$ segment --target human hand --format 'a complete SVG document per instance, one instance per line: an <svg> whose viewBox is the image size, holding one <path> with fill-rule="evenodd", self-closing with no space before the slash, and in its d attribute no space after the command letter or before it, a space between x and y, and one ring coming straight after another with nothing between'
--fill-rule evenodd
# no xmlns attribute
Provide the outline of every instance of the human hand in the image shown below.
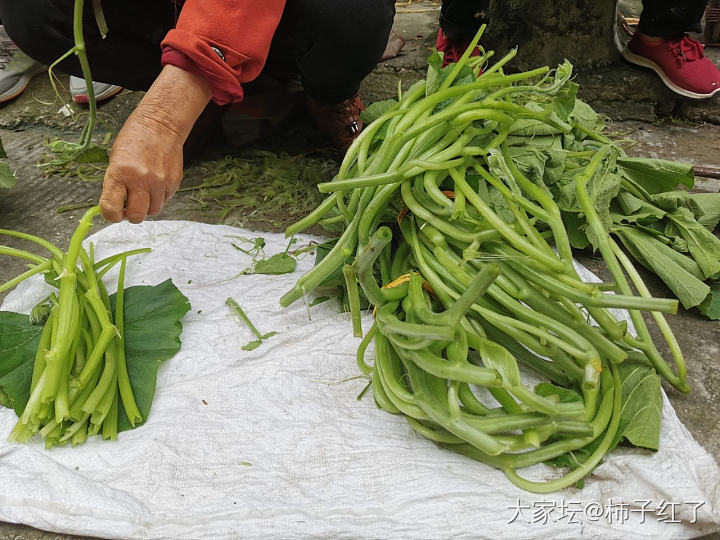
<svg viewBox="0 0 720 540"><path fill-rule="evenodd" d="M138 108L128 119L118 135L113 147L104 181L100 204L104 217L110 222L119 222L126 218L133 223L139 223L149 216L157 215L167 200L174 195L180 184L183 173L183 137L171 128L155 118Z"/></svg>
<svg viewBox="0 0 720 540"><path fill-rule="evenodd" d="M173 196L180 184L183 172L183 146L195 122L210 100L212 93L206 81L200 76L167 64L122 128L113 146L100 200L101 211L108 221L118 222L126 218L133 223L139 223L149 215L157 215L166 201Z"/></svg>

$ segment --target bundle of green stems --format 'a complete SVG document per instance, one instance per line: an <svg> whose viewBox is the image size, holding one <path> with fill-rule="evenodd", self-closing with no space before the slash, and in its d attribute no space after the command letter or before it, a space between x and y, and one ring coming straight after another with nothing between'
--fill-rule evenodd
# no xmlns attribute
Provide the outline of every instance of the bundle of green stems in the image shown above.
<svg viewBox="0 0 720 540"><path fill-rule="evenodd" d="M529 107L528 102L558 95L572 77L568 63L553 71L546 68L508 75L501 68L513 57L513 52L482 73L491 52L474 59L465 56L438 81L425 80L414 85L370 124L350 148L335 179L318 187L329 195L316 210L286 231L289 236L316 224L341 224L345 228L331 250L280 299L284 307L307 295L341 270L356 336L361 336L361 296L374 308L374 323L358 347L358 366L369 376L378 407L405 416L415 431L445 447L503 470L512 482L529 491L550 492L578 483L598 465L620 436L621 386L617 366L627 359L646 362L679 391L688 392L683 356L663 314L676 312L677 300L652 298L636 269L605 230L587 185L608 157L622 151L602 135L586 132L554 113L553 108ZM542 123L568 134L582 134L584 165L575 174L576 197L613 279L612 283L590 283L580 279L560 209L547 189L529 180L514 163L507 143L512 127L520 118ZM590 449L588 457L568 474L542 483L522 479L516 470L554 459L582 448ZM667 343L675 368L670 367L652 340L643 312L651 313ZM523 370L550 383L550 392L535 391L522 381ZM508 219L484 195L491 189L500 194L513 219ZM613 309L628 310L636 332L630 333L627 322L615 316ZM372 366L364 360L371 341L375 346ZM562 399L569 389L578 399Z"/></svg>
<svg viewBox="0 0 720 540"><path fill-rule="evenodd" d="M31 264L28 270L0 287L0 293L35 275L43 274L46 281L58 289L32 311L30 319L37 324L44 324L34 362L29 398L9 439L25 443L37 433L43 437L48 448L70 442L73 446L85 442L87 438L100 432L105 439L115 439L117 435L120 402L132 426L142 419L134 398L125 361L124 332L124 280L127 257L148 251L143 249L121 253L95 262L92 243L87 251L82 243L91 228L93 219L100 211L98 206L87 211L80 221L65 252L46 240L30 234L0 229L0 234L26 240L48 251L47 257L15 248L0 246L0 254L23 258ZM120 268L114 307L102 279L105 274L118 263Z"/></svg>

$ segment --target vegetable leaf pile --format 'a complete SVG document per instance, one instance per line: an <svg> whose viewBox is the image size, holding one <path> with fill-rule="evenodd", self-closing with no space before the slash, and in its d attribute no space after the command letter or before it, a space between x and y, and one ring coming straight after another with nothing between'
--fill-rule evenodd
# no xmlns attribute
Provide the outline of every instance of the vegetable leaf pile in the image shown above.
<svg viewBox="0 0 720 540"><path fill-rule="evenodd" d="M608 157L588 183L588 191L604 228L619 240L630 255L638 262L661 278L686 309L697 307L706 317L720 319L720 291L711 284L720 277L720 240L713 232L720 220L720 193L692 193L685 190L693 187L694 173L692 165L662 159L629 157L621 153L618 158ZM598 134L602 132L601 118L586 104L577 99L569 119L582 128L569 134L555 130L546 123L519 120L513 125L512 136L508 138L509 152L518 169L534 183L547 188L562 211L564 221L572 246L578 249L590 247L597 249L597 241L576 198L576 176L586 163L582 143L588 137L582 129ZM566 108L559 95L554 98L556 111ZM502 175L500 168L491 166L491 172Z"/></svg>

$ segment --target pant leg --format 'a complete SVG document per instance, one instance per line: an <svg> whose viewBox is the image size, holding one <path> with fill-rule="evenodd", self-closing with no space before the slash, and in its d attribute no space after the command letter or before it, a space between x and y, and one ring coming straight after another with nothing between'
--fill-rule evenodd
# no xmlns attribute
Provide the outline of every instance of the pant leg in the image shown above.
<svg viewBox="0 0 720 540"><path fill-rule="evenodd" d="M273 39L267 64L269 69L284 67L298 72L306 92L309 96L329 104L338 103L356 94L362 81L377 65L385 49L395 13L395 0L287 0L286 8Z"/></svg>
<svg viewBox="0 0 720 540"><path fill-rule="evenodd" d="M103 9L109 30L106 39L102 39L95 21L91 2L87 2L84 17L84 37L93 80L116 84L134 90L147 90L161 70L161 56L160 43L168 30L174 26L176 18L176 9L172 2L133 0L124 0L117 2L103 2ZM0 0L0 16L9 35L22 51L44 64L51 64L74 46L72 19L73 15L72 2L65 0ZM83 76L77 59L74 55L57 66L59 71L78 76Z"/></svg>
<svg viewBox="0 0 720 540"><path fill-rule="evenodd" d="M444 33L450 40L457 41L466 41L472 39L482 24L488 22L490 0L442 0L440 20L440 26Z"/></svg>
<svg viewBox="0 0 720 540"><path fill-rule="evenodd" d="M643 0L643 10L638 27L641 32L650 36L669 37L678 36L686 32L702 32L701 21L708 0Z"/></svg>

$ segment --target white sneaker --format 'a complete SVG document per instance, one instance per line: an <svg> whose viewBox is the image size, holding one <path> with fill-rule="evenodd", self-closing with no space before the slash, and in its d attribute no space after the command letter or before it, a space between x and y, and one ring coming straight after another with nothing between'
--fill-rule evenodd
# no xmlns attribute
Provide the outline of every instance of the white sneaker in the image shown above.
<svg viewBox="0 0 720 540"><path fill-rule="evenodd" d="M3 26L0 26L0 104L9 101L20 95L26 88L32 77L46 70L47 68L18 49L14 42L9 38Z"/></svg>
<svg viewBox="0 0 720 540"><path fill-rule="evenodd" d="M69 85L71 94L74 102L80 104L86 104L90 101L87 92L87 87L84 79L70 75L70 81ZM99 82L93 82L94 97L96 102L101 102L110 98L120 92L123 88L119 86L111 84Z"/></svg>

